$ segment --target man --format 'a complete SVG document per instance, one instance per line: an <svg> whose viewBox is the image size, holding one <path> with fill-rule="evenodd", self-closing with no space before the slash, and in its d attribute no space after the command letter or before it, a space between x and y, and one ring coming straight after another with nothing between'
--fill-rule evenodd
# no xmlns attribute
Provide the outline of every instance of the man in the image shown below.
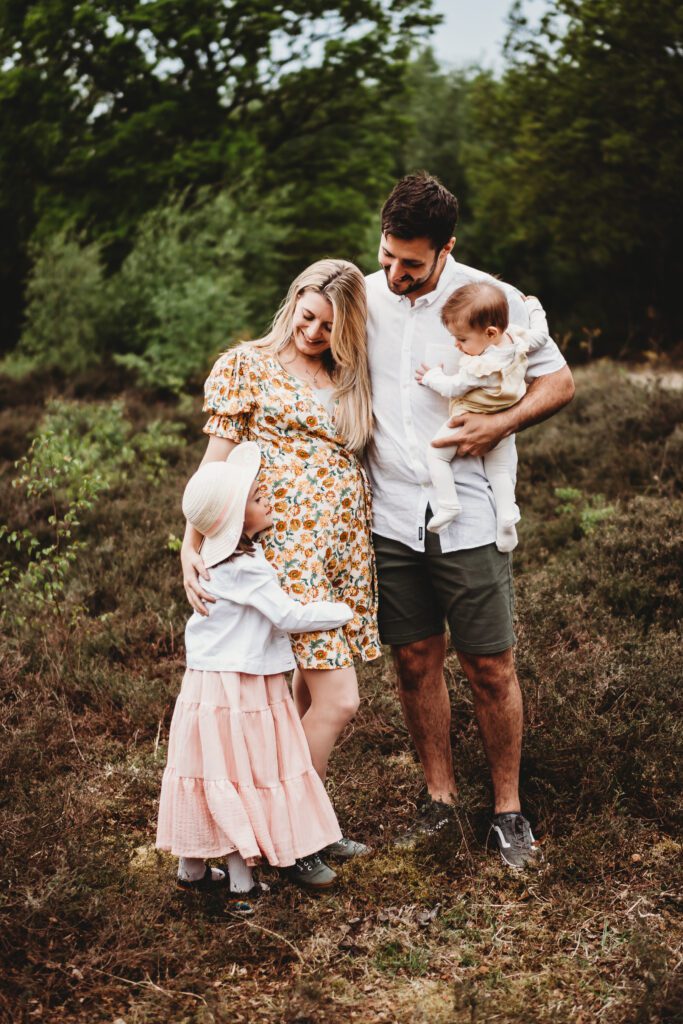
<svg viewBox="0 0 683 1024"><path fill-rule="evenodd" d="M450 421L454 433L440 443L458 445L458 455L452 465L463 512L438 536L425 530L431 487L425 456L427 446L445 418L445 399L415 382L415 370L423 363L432 366L442 363L450 373L458 359L453 340L439 319L442 306L453 290L471 281L492 280L488 275L455 262L451 255L458 210L456 198L434 177L422 172L399 181L383 207L379 261L382 269L366 278L368 297L368 346L376 427L367 459L373 489L374 537L379 585L379 620L381 639L392 647L404 717L424 769L428 796L415 829L429 833L448 820L456 794L450 739L450 703L443 672L446 649L444 627L447 618L455 651L472 690L474 707L491 773L494 798L492 830L505 863L520 869L532 861L536 851L529 823L522 815L518 791L523 719L522 699L513 658L511 555L497 551L495 509L481 457L505 437L548 418L571 400L574 390L571 373L553 341L529 356L526 395L516 406L495 414L465 414ZM530 326L522 296L510 286L497 281L507 294L512 324Z"/></svg>

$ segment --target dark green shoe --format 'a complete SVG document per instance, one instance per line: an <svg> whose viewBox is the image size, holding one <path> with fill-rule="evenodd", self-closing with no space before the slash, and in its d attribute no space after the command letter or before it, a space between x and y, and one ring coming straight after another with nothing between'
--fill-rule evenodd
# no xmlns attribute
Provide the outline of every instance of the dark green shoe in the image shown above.
<svg viewBox="0 0 683 1024"><path fill-rule="evenodd" d="M340 840L329 845L320 851L320 856L325 859L347 861L353 858L366 855L371 852L371 848L364 844L343 836Z"/></svg>
<svg viewBox="0 0 683 1024"><path fill-rule="evenodd" d="M299 858L292 866L282 869L284 875L296 884L311 891L330 889L334 884L338 875L327 865L323 862L318 854L314 854L307 857Z"/></svg>

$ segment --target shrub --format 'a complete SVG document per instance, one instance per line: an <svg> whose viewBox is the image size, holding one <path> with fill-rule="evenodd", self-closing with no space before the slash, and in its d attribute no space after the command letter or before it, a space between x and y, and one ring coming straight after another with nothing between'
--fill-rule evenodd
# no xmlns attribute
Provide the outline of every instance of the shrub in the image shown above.
<svg viewBox="0 0 683 1024"><path fill-rule="evenodd" d="M179 391L191 376L206 369L214 356L241 335L248 333L248 285L242 268L243 246L236 206L228 196L221 194L213 199L202 198L189 207L182 195L151 212L142 220L134 246L115 279L122 324L129 337L126 344L133 350L117 357L118 362L132 369L142 384Z"/></svg>
<svg viewBox="0 0 683 1024"><path fill-rule="evenodd" d="M68 374L81 371L96 364L104 351L106 326L110 315L110 292L104 277L100 247L97 243L85 244L78 237L62 232L52 237L41 248L33 247L34 262L27 288L26 322L17 351L8 369L25 373L33 364L48 368L57 368Z"/></svg>
<svg viewBox="0 0 683 1024"><path fill-rule="evenodd" d="M564 488L555 488L555 497L559 499L561 503L556 507L556 512L567 521L571 523L574 532L580 536L590 534L602 520L611 518L615 511L614 506L606 505L604 495L584 496L581 491L575 488L566 487Z"/></svg>
<svg viewBox="0 0 683 1024"><path fill-rule="evenodd" d="M3 617L22 625L32 611L46 609L61 613L70 570L84 544L76 535L82 515L92 510L99 495L122 482L133 463L148 484L156 482L163 473L169 453L184 443L179 436L181 426L153 421L134 437L121 400L108 404L55 400L48 405L44 418L27 454L16 464L19 472L12 486L21 488L32 509L36 527L18 530L1 526L0 538L17 551L19 559L5 561L0 570L5 587Z"/></svg>

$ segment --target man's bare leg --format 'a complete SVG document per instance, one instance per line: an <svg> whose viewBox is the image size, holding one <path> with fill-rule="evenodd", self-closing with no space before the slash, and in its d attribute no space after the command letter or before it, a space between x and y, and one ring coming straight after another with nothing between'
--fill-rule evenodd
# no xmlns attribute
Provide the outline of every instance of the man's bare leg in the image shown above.
<svg viewBox="0 0 683 1024"><path fill-rule="evenodd" d="M428 791L432 799L452 804L457 793L454 775L450 739L451 706L443 671L446 649L445 635L435 635L426 639L403 645L391 647L398 678L399 694L405 721L423 767Z"/></svg>
<svg viewBox="0 0 683 1024"><path fill-rule="evenodd" d="M465 654L458 651L458 658L472 688L474 707L491 773L494 793L494 813L520 812L519 777L523 724L523 711L522 696L515 670L513 651L510 650L491 656Z"/></svg>

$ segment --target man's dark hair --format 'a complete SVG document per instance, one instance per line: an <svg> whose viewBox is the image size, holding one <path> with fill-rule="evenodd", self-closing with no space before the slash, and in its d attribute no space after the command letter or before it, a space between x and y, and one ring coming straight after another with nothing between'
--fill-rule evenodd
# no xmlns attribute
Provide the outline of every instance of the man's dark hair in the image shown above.
<svg viewBox="0 0 683 1024"><path fill-rule="evenodd" d="M404 240L427 237L438 252L453 237L458 218L458 205L456 197L435 177L423 171L403 177L396 185L383 206L381 217L382 232Z"/></svg>

